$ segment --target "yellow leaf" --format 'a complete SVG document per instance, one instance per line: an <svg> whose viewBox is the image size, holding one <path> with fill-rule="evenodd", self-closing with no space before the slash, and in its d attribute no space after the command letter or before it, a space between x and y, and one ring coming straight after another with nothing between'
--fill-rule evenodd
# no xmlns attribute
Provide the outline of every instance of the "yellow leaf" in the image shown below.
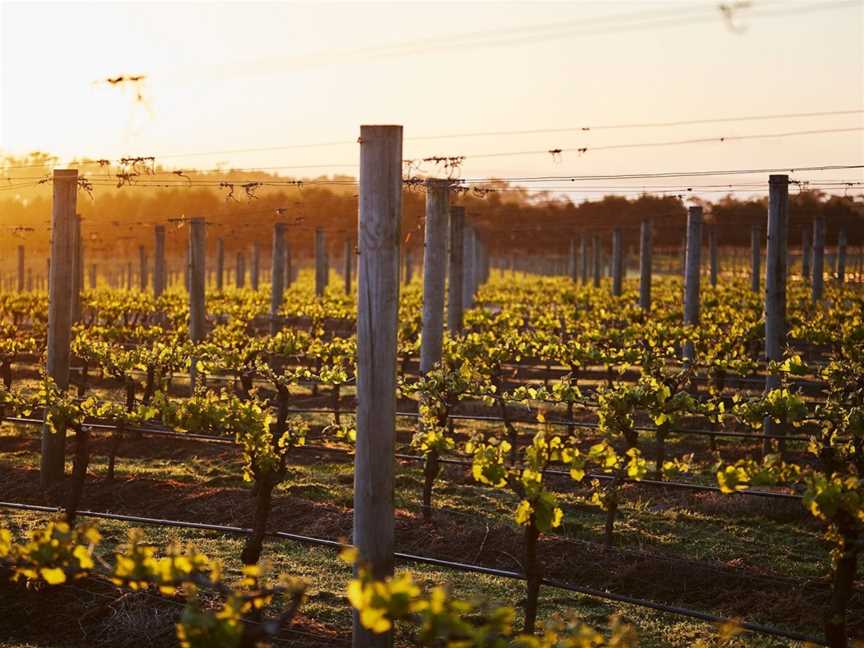
<svg viewBox="0 0 864 648"><path fill-rule="evenodd" d="M66 581L66 576L63 570L59 568L41 568L40 573L41 577L50 585L55 585L63 583Z"/></svg>

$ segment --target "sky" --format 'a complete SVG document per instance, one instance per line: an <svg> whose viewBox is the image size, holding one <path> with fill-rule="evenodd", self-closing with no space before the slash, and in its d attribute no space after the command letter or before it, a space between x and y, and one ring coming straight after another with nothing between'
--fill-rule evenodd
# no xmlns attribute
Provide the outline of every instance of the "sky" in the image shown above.
<svg viewBox="0 0 864 648"><path fill-rule="evenodd" d="M158 163L180 169L224 167L279 168L284 175L356 174L359 126L368 123L391 123L405 126L404 157L467 156L458 172L461 177L528 177L863 164L864 130L719 143L718 138L832 129L864 129L864 2L852 0L754 0L726 19L716 3L686 0L670 2L609 0L602 2L213 3L89 3L3 2L0 6L0 149L6 152L48 151L66 160L79 156L114 159L125 156L155 156ZM853 114L646 128L646 123L745 116L854 110ZM857 169L792 174L804 181L864 180L864 171ZM604 146L658 143L703 138L716 140L696 144L592 150ZM104 79L132 75L146 75L143 83L110 85ZM446 173L429 162L418 167L433 176ZM636 181L610 181L593 185L635 187ZM545 129L578 129L565 132L500 133ZM638 181L670 186L694 180ZM765 174L755 174L747 182L767 181ZM639 128L598 128L636 123ZM454 134L459 138L414 139Z"/></svg>

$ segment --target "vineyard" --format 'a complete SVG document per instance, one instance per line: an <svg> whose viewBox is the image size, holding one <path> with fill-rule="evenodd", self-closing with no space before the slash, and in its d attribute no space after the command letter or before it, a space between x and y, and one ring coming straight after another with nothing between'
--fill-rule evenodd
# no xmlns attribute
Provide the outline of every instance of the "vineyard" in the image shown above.
<svg viewBox="0 0 864 648"><path fill-rule="evenodd" d="M790 258L788 175L770 175L767 208L746 252L719 247L699 205L687 210L684 247L653 259L654 220L573 238L561 263L518 264L475 228L451 181L403 179L400 127L362 127L357 240L347 239L338 273L329 262L321 230L316 231L312 268L292 258L286 221L259 232L249 260L237 256L234 286L226 280L223 240L208 256L208 222L199 217L155 225L151 274L143 251L138 286L129 272L86 280L76 196L82 189L77 171L54 171L49 277L0 293L0 509L0 626L11 645L124 645L243 646L417 645L450 646L852 646L864 641L864 587L858 569L864 534L864 276L846 248L860 232L841 229L831 262L826 262L825 220L808 222L799 260ZM400 256L402 191L424 192L423 244ZM182 276L172 277L166 265L166 227L182 232L187 248ZM626 238L638 247L638 263L628 264ZM597 242L609 233L609 255Z"/></svg>

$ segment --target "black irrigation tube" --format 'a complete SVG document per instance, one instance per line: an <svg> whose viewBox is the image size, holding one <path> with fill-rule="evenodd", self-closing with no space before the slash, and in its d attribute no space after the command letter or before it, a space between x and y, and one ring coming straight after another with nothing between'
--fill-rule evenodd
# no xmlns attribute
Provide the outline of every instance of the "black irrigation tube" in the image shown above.
<svg viewBox="0 0 864 648"><path fill-rule="evenodd" d="M159 436L180 440L191 440L219 445L238 446L235 441L207 435L180 433L168 430L162 430L139 427L127 427L125 431L132 434ZM682 482L647 479L637 480L624 477L623 482L638 485L676 489L694 492L722 492L719 487ZM746 489L728 494L800 501L803 496L794 494ZM347 450L316 445L305 445L296 447L297 450L311 450L342 454L350 454ZM44 423L41 419L9 417L4 421L25 425L35 425ZM401 460L419 462L426 461L422 456L395 452L394 457ZM468 467L471 463L464 460L442 457L439 462L446 464ZM608 481L615 479L610 475L595 473L586 473L586 478ZM94 423L87 426L99 430L117 430L117 425ZM569 472L562 470L546 468L544 474L569 477Z"/></svg>
<svg viewBox="0 0 864 648"><path fill-rule="evenodd" d="M547 586L588 596L632 605L692 618L715 624L732 623L751 632L820 645L827 645L823 639L751 622L743 622L689 608L669 605L644 599L571 584L555 579L543 578L541 583ZM213 531L238 535L251 535L253 530L240 527L118 514L108 512L76 511L78 516L162 526ZM507 579L524 581L526 577L518 572L394 551L394 558L407 562L436 566L471 573L479 573ZM268 531L265 535L301 543L340 549L351 546L338 541L307 536L281 531ZM0 507L12 509L52 513L61 512L63 508L0 501Z"/></svg>

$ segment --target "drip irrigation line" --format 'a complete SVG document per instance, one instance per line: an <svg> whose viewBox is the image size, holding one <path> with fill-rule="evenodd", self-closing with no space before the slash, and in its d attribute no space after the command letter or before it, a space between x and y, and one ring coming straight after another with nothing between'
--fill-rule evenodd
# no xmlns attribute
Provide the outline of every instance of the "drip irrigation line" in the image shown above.
<svg viewBox="0 0 864 648"><path fill-rule="evenodd" d="M171 431L129 426L124 429L125 433L158 436L180 440L189 440L233 447L239 446L236 441L208 435L179 433ZM720 487L682 482L647 479L640 480L625 478L622 481L636 485L677 489L695 492L722 493ZM746 489L729 493L742 495L800 501L802 496L793 494ZM343 455L353 454L349 450L324 446L308 444L294 448L301 451L320 451ZM42 419L28 419L16 417L10 417L4 420L12 423L24 425L43 425ZM421 463L425 462L425 457L404 453L393 453L396 459ZM469 461L453 458L441 457L438 462L447 464L468 467L472 465ZM611 482L615 477L601 473L586 473L585 478ZM117 425L94 423L86 426L96 430L109 431L118 430ZM564 470L548 468L543 470L544 474L569 477L570 473Z"/></svg>
<svg viewBox="0 0 864 648"><path fill-rule="evenodd" d="M739 621L697 610L655 602L650 600L577 585L546 577L541 580L543 585L588 596L637 606L696 619L715 624L734 624L751 632L822 645L826 645L823 639L756 623ZM253 535L251 529L241 527L93 511L79 510L77 516L170 527L211 531L237 535ZM519 572L401 552L394 552L394 558L405 562L423 564L470 573L483 574L506 579L524 581L526 577ZM327 547L340 550L352 546L342 542L281 531L267 531L267 536L301 543ZM62 512L63 508L1 501L0 507L11 509L50 513Z"/></svg>

